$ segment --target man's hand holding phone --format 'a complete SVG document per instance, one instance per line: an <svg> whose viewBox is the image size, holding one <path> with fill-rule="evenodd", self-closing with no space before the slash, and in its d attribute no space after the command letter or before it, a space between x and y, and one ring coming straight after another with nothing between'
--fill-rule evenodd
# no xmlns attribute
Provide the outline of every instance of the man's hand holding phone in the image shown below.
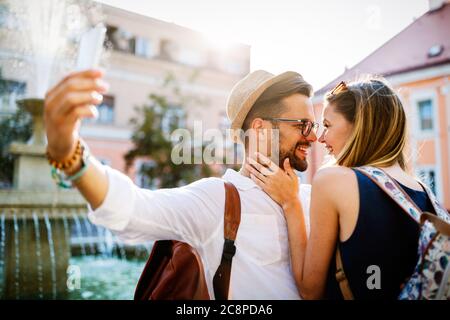
<svg viewBox="0 0 450 320"><path fill-rule="evenodd" d="M48 157L57 163L65 172L66 176L71 178L72 183L89 203L93 209L97 208L105 199L109 185L107 175L101 163L91 156L86 163L80 155L79 130L82 118L95 118L98 113L95 106L101 103L103 99L103 94L107 92L109 86L102 80L104 73L97 68L101 56L106 28L100 24L83 34L80 43L76 71L68 75L46 93L44 117L48 143L47 147Z"/></svg>
<svg viewBox="0 0 450 320"><path fill-rule="evenodd" d="M93 69L74 73L67 76L48 92L46 96L44 116L47 138L48 142L47 151L52 159L59 162L65 161L74 154L78 144L80 121L84 118L90 118L95 116L95 106L102 102L102 94L107 91L107 84L102 81L103 72L98 70ZM104 200L106 196L108 188L108 179L101 165L95 158L91 157L88 165L82 175L73 182L82 195L89 203L93 209L97 208ZM64 170L66 174L72 175L80 171L81 164L81 158L78 156L79 161L75 162L68 168Z"/></svg>
<svg viewBox="0 0 450 320"><path fill-rule="evenodd" d="M48 151L54 160L59 161L68 157L74 152L77 143L80 120L87 117L97 117L98 113L95 106L101 103L103 98L102 94L106 92L107 88L107 84L102 81L103 73L97 69L101 56L106 30L103 24L99 24L82 34L80 41L76 66L77 72L68 75L46 94L45 105L45 119L48 143Z"/></svg>
<svg viewBox="0 0 450 320"><path fill-rule="evenodd" d="M44 115L46 131L48 142L48 151L53 159L60 161L64 160L72 154L76 147L81 119L95 117L96 110L93 106L100 104L103 98L102 95L108 90L108 85L102 80L103 72L99 70L87 70L73 73L67 76L55 86L47 92L45 100L45 110Z"/></svg>

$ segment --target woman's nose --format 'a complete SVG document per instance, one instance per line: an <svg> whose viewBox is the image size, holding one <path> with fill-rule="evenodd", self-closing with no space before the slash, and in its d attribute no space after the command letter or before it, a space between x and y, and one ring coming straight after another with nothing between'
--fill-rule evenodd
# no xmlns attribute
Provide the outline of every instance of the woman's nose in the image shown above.
<svg viewBox="0 0 450 320"><path fill-rule="evenodd" d="M323 131L322 132L320 136L319 135L318 141L321 143L325 143L324 134L325 134L325 130Z"/></svg>

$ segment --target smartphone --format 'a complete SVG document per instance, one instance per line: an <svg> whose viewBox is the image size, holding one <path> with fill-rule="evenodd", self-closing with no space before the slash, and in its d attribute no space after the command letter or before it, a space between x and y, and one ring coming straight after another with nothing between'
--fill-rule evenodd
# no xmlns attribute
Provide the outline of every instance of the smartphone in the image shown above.
<svg viewBox="0 0 450 320"><path fill-rule="evenodd" d="M102 52L104 40L105 40L106 28L103 24L98 24L83 34L80 41L77 60L76 67L76 71L81 71L96 68L98 67ZM90 108L94 116L94 119L98 118L98 112L96 107L92 105Z"/></svg>
<svg viewBox="0 0 450 320"><path fill-rule="evenodd" d="M98 24L83 34L80 40L76 68L77 71L81 71L98 67L102 52L106 31L106 27L102 24Z"/></svg>

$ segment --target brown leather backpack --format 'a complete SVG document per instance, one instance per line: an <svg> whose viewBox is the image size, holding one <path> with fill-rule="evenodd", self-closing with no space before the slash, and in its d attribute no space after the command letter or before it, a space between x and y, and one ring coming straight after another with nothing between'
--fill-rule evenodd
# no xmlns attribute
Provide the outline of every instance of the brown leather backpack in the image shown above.
<svg viewBox="0 0 450 320"><path fill-rule="evenodd" d="M137 285L134 296L134 300L210 300L202 261L196 250L186 243L172 240L156 241ZM220 300L227 300L228 296L232 259L236 250L234 243L240 222L241 212L239 193L233 184L225 181L225 194L224 235L225 241L221 261L213 280L215 299Z"/></svg>

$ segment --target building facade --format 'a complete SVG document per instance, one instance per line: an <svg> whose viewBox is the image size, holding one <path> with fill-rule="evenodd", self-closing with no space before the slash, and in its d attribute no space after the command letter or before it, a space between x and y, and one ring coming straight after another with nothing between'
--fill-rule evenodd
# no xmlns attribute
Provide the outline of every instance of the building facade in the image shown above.
<svg viewBox="0 0 450 320"><path fill-rule="evenodd" d="M105 17L105 24L107 28L106 53L101 65L105 68L105 80L110 84L110 90L98 108L99 116L96 120L83 121L80 134L87 142L95 156L103 162L123 172L125 168L124 156L132 146L131 137L133 128L129 120L136 115L134 108L146 104L151 93L159 93L167 95L170 101L172 92L162 86L168 75L172 75L176 79L182 95L196 97L191 102L184 105L178 116L184 118L186 126L192 128L195 121L201 121L203 129L216 128L225 129L228 125L225 109L227 96L234 84L249 72L250 60L250 46L241 44L234 44L225 49L214 47L201 33L173 24L106 5L102 5L102 11ZM11 57L21 54L14 51L14 44L3 41L0 50L0 75L2 87L0 98L0 110L4 115L15 111L15 100L20 97L27 96L28 80L11 66ZM143 178L139 174L140 165L145 165L146 160L139 160L127 173L137 184L142 184ZM7 5L0 8L1 15L0 26L3 32L14 32L14 26L7 25Z"/></svg>
<svg viewBox="0 0 450 320"><path fill-rule="evenodd" d="M357 80L361 75L373 74L384 76L400 96L408 118L409 136L409 145L407 156L413 173L429 185L446 208L450 210L450 1L430 1L430 10L378 49L352 68L347 70L340 76L315 93L314 101L316 117L321 123L324 94L342 80L347 81ZM326 152L323 146L316 143L311 154L311 169L308 173L309 182L326 159Z"/></svg>

